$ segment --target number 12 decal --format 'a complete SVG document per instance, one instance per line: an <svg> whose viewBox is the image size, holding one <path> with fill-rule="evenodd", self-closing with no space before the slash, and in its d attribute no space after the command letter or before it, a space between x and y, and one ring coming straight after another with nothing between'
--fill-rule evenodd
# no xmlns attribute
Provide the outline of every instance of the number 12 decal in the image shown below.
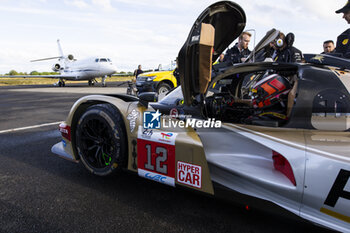
<svg viewBox="0 0 350 233"><path fill-rule="evenodd" d="M164 164L166 161L168 157L167 153L167 149L163 147L156 147L156 164L155 162L156 167L155 170L151 162L152 162L151 146L152 145L148 144L145 146L147 150L147 163L145 164L145 168L149 170L155 171L160 173L167 174L167 164Z"/></svg>
<svg viewBox="0 0 350 233"><path fill-rule="evenodd" d="M138 139L137 144L137 153L138 171L139 175L149 179L174 186L175 182L175 145L171 145L163 143L151 141L140 139Z"/></svg>

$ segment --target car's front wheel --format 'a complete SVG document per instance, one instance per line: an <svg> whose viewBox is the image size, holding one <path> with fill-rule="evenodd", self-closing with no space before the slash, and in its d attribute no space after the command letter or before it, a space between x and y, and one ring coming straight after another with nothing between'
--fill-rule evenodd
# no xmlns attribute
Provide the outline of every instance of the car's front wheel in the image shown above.
<svg viewBox="0 0 350 233"><path fill-rule="evenodd" d="M158 94L158 95L165 94L171 90L171 86L169 84L165 83L160 83L158 86L157 90Z"/></svg>
<svg viewBox="0 0 350 233"><path fill-rule="evenodd" d="M119 168L125 164L127 160L127 146L125 128L121 113L110 104L100 104L89 107L82 115L77 123L75 141L77 151L84 166L91 172L97 175L102 176L109 175L119 170Z"/></svg>

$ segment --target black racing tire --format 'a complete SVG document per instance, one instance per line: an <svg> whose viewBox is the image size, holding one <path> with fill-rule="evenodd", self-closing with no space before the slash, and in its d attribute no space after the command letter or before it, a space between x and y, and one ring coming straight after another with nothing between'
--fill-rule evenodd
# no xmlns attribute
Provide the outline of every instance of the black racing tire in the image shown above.
<svg viewBox="0 0 350 233"><path fill-rule="evenodd" d="M160 83L157 88L157 91L158 95L163 94L165 94L171 90L171 86L169 84L165 83Z"/></svg>
<svg viewBox="0 0 350 233"><path fill-rule="evenodd" d="M83 113L78 122L76 127L75 140L76 150L80 158L83 165L92 173L101 176L105 176L110 175L116 172L126 165L127 159L127 143L125 126L120 112L110 104L98 104L90 107Z"/></svg>

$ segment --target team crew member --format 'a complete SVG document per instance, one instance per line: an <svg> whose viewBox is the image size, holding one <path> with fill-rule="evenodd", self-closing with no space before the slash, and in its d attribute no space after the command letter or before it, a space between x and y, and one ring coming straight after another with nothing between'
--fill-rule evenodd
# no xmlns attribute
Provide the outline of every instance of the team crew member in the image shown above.
<svg viewBox="0 0 350 233"><path fill-rule="evenodd" d="M178 58L176 58L176 67L173 73L174 77L176 78L177 86L181 85L180 82L180 76L178 68Z"/></svg>
<svg viewBox="0 0 350 233"><path fill-rule="evenodd" d="M138 65L138 70L137 68L134 72L134 76L137 78L138 75L143 73L142 66L140 65Z"/></svg>
<svg viewBox="0 0 350 233"><path fill-rule="evenodd" d="M340 53L343 54L344 57L349 58L350 58L350 34L350 29L345 30L342 34L338 36L336 46L336 53ZM348 22L346 23L350 24L350 1L348 1L344 7L336 11L337 15L339 13L343 13L343 18Z"/></svg>
<svg viewBox="0 0 350 233"><path fill-rule="evenodd" d="M303 60L303 56L301 51L293 46L294 41L294 37L295 38L293 33L288 33L286 37L281 31L279 35L275 40L273 45L272 45L275 50L273 54L272 59L277 62L300 62Z"/></svg>
<svg viewBox="0 0 350 233"><path fill-rule="evenodd" d="M323 43L323 47L324 51L320 54L333 53L335 52L335 46L333 40L328 40Z"/></svg>
<svg viewBox="0 0 350 233"><path fill-rule="evenodd" d="M232 48L228 50L224 57L224 62L239 63L240 63L244 62L251 52L248 48L249 43L251 38L251 34L248 32L243 32L239 37L238 42Z"/></svg>
<svg viewBox="0 0 350 233"><path fill-rule="evenodd" d="M220 54L220 55L217 61L212 64L214 65L218 64L224 61L224 54Z"/></svg>

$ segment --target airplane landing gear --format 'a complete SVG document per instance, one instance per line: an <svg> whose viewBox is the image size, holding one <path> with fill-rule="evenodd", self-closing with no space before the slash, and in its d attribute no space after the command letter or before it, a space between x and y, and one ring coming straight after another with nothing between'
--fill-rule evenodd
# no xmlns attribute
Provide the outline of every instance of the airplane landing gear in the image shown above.
<svg viewBox="0 0 350 233"><path fill-rule="evenodd" d="M93 86L94 84L95 83L91 80L89 80L88 83L89 86Z"/></svg>
<svg viewBox="0 0 350 233"><path fill-rule="evenodd" d="M64 87L65 86L65 82L63 80L59 80L58 83L59 88L60 87Z"/></svg>
<svg viewBox="0 0 350 233"><path fill-rule="evenodd" d="M105 80L107 77L108 76L104 76L103 78L102 76L102 87L106 87L106 83Z"/></svg>

